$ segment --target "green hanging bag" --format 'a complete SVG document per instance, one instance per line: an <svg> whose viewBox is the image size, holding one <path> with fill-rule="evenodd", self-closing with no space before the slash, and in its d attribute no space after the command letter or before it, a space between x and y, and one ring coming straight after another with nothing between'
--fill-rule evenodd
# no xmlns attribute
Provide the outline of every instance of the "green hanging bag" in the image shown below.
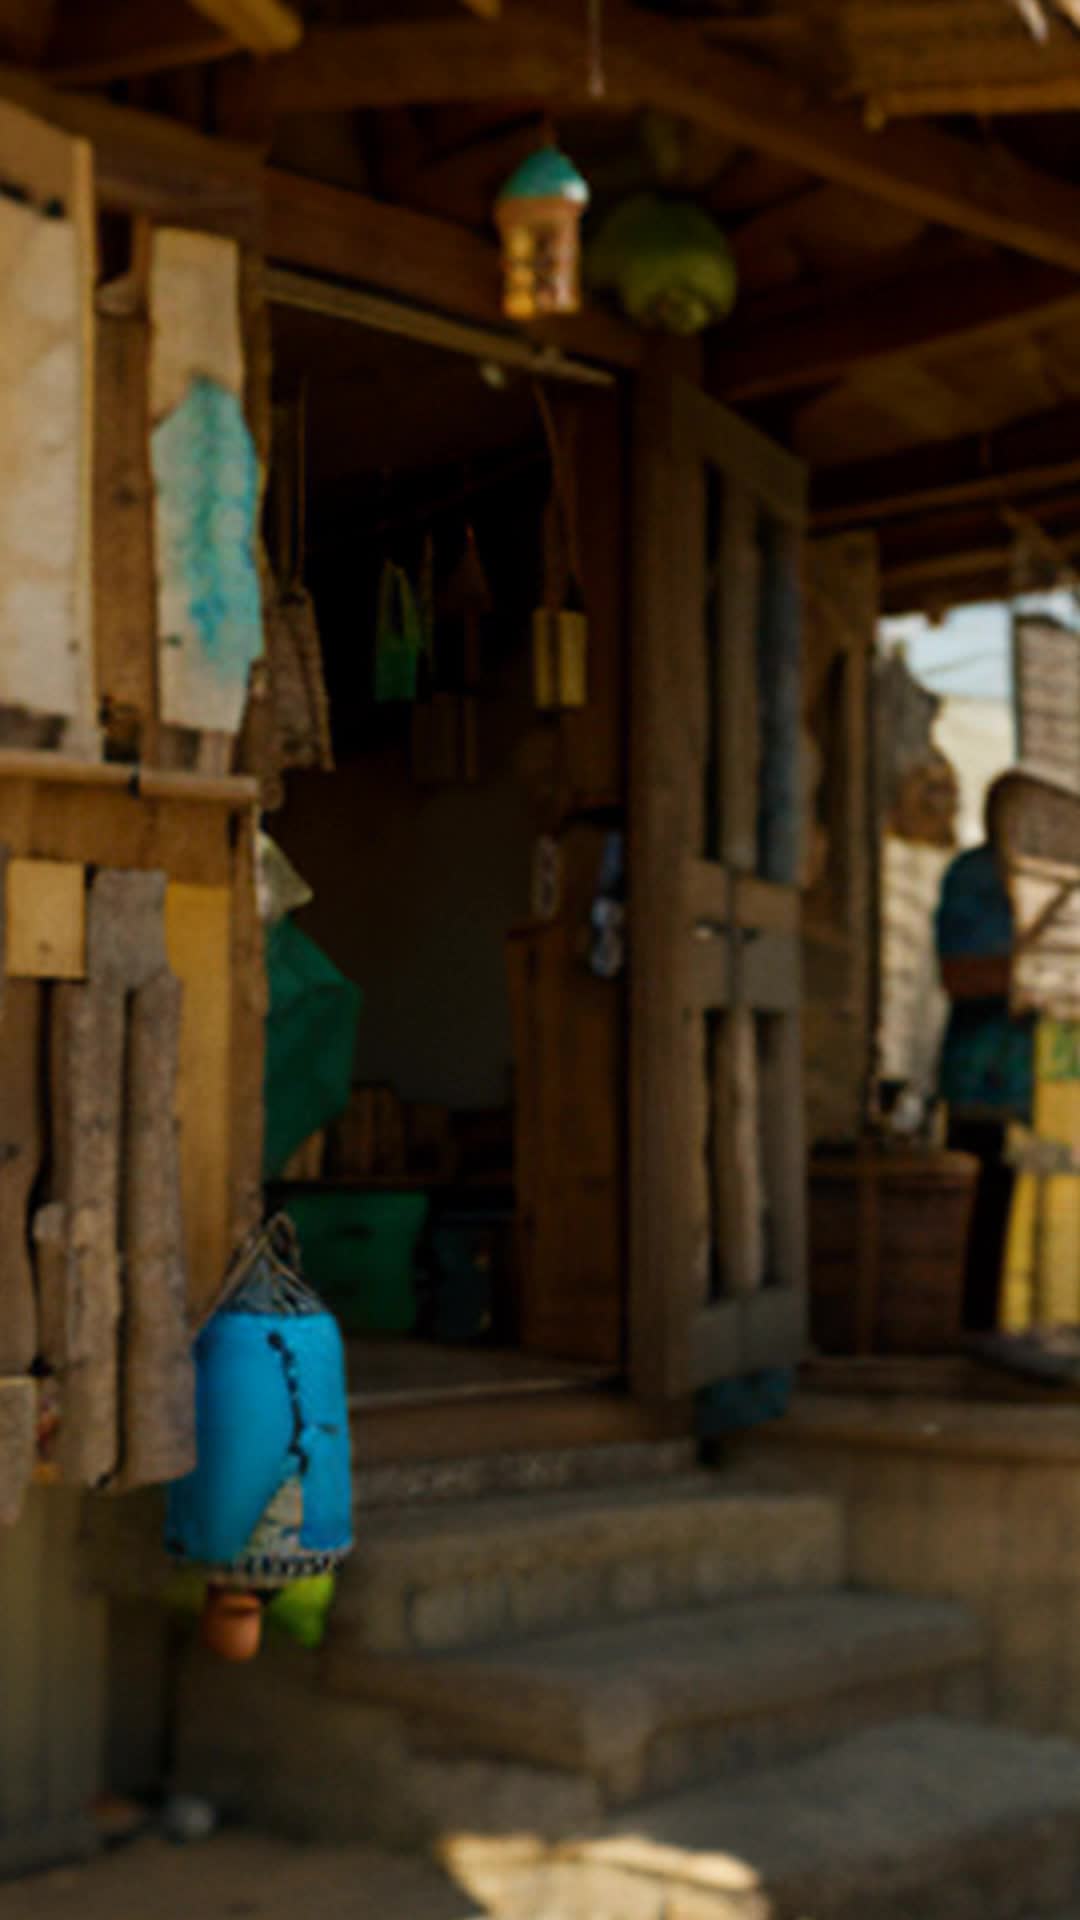
<svg viewBox="0 0 1080 1920"><path fill-rule="evenodd" d="M375 672L375 698L378 703L411 702L416 700L420 660L425 651L424 625L405 569L388 560L384 566L380 582L377 617Z"/></svg>

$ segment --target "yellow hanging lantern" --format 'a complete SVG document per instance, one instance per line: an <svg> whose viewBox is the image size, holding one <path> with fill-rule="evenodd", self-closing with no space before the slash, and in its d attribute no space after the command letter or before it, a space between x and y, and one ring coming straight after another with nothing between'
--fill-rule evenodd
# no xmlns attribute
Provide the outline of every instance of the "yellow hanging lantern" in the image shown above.
<svg viewBox="0 0 1080 1920"><path fill-rule="evenodd" d="M524 322L545 315L577 312L581 304L581 221L590 196L587 182L565 155L552 145L531 154L507 181L496 202L495 215L503 246L503 310L509 318Z"/></svg>

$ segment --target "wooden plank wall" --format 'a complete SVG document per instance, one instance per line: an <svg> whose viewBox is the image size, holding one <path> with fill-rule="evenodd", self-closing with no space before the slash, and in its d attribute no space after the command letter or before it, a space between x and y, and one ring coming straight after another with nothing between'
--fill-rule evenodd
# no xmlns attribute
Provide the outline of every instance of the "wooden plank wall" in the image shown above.
<svg viewBox="0 0 1080 1920"><path fill-rule="evenodd" d="M870 674L879 604L876 545L872 534L855 534L811 543L807 550L804 723L815 760L804 876L804 1041L809 1144L856 1139L863 1121L872 1050L874 947L877 880L871 790Z"/></svg>
<svg viewBox="0 0 1080 1920"><path fill-rule="evenodd" d="M0 1879L88 1848L90 1804L103 1789L106 1670L106 1603L88 1591L82 1575L79 1540L81 1498L74 1492L33 1489L20 1522L11 1530L0 1529L0 1696L3 1726L0 1741Z"/></svg>
<svg viewBox="0 0 1080 1920"><path fill-rule="evenodd" d="M624 981L598 979L589 969L585 952L590 906L596 891L607 828L596 817L618 819L625 794L624 504L616 477L623 471L620 404L616 395L558 396L554 411L569 486L588 618L588 700L585 707L561 713L549 737L552 760L533 796L538 830L550 832L560 846L563 899L552 923L527 926L510 937L507 948L515 1060L515 1169L519 1231L521 1341L526 1349L617 1370L623 1356L625 1289L625 1158L623 1132Z"/></svg>
<svg viewBox="0 0 1080 1920"><path fill-rule="evenodd" d="M91 766L75 777L53 778L43 755L34 764L0 752L0 841L14 857L146 870L163 870L168 876L169 957L192 996L182 1044L181 1106L200 1120L182 1135L182 1158L191 1261L191 1302L196 1315L214 1296L230 1246L254 1223L260 1205L262 1016L265 992L253 880L253 825L248 804L224 783L205 783L174 776L157 796L135 794L122 779L100 785Z"/></svg>

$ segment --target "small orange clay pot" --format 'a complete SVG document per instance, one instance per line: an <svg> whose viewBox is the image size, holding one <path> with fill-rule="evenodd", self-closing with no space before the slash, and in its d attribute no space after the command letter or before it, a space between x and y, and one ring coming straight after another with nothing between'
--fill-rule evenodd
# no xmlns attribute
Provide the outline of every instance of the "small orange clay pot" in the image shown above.
<svg viewBox="0 0 1080 1920"><path fill-rule="evenodd" d="M201 1618L201 1631L204 1644L219 1657L233 1663L242 1663L253 1659L259 1651L262 1627L262 1607L258 1596L249 1592L212 1586L208 1589Z"/></svg>

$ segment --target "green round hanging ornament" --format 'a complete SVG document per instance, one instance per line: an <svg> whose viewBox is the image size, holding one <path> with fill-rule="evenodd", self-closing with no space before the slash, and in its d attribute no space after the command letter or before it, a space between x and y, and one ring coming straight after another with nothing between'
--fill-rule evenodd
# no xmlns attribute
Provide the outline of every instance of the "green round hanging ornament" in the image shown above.
<svg viewBox="0 0 1080 1920"><path fill-rule="evenodd" d="M607 217L589 248L586 269L590 287L614 294L630 318L641 326L683 336L697 334L729 315L737 293L737 265L727 240L711 216L691 202L643 194L623 203Z"/></svg>
<svg viewBox="0 0 1080 1920"><path fill-rule="evenodd" d="M509 318L524 322L545 315L577 312L581 304L581 220L590 198L588 183L567 156L552 144L533 152L508 179L496 200L495 217L502 243L503 267L503 310Z"/></svg>

